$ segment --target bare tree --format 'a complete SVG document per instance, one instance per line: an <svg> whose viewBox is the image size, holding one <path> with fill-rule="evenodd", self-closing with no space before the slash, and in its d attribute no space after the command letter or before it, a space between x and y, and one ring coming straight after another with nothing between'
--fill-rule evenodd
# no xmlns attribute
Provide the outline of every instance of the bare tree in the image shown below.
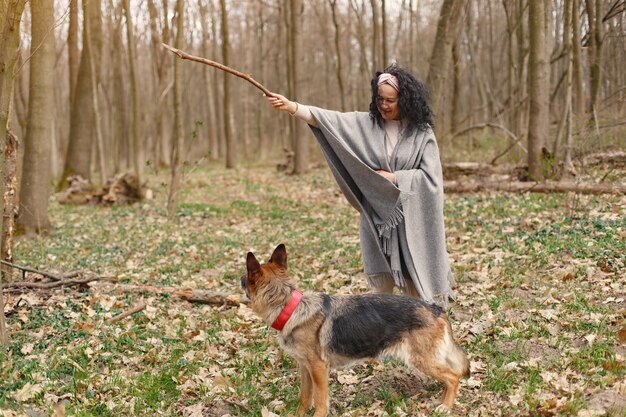
<svg viewBox="0 0 626 417"><path fill-rule="evenodd" d="M5 166L4 162L6 142L4 141L9 137L8 125L10 118L10 104L12 100L14 75L14 69L19 49L19 41L21 16L25 6L25 0L10 0L0 2L0 173L5 172ZM8 341L8 335L4 310L3 282L5 278L4 269L0 275L0 344L6 344ZM4 195L4 186L3 181L0 181L0 195Z"/></svg>
<svg viewBox="0 0 626 417"><path fill-rule="evenodd" d="M18 223L25 231L38 233L45 232L49 229L48 209L49 189L51 174L50 154L52 150L50 136L53 124L53 114L50 110L54 105L54 81L55 47L54 33L51 29L54 25L54 13L53 0L40 0L35 7L31 7L32 22L31 27L31 47L28 120L27 131L24 144L23 172L21 180L20 195L20 206Z"/></svg>
<svg viewBox="0 0 626 417"><path fill-rule="evenodd" d="M370 0L370 4L372 12L372 32L371 47L372 63L371 74L380 69L381 63L382 58L381 55L381 39L379 23L379 17L378 0Z"/></svg>
<svg viewBox="0 0 626 417"><path fill-rule="evenodd" d="M602 1L598 0L594 1L590 0L585 0L589 31L588 43L589 65L590 100L588 110L596 121L597 125L597 115L602 72L602 48L603 44L602 27Z"/></svg>
<svg viewBox="0 0 626 417"><path fill-rule="evenodd" d="M336 63L335 67L341 103L341 111L346 111L345 92L342 74L342 58L340 40L340 27L337 16L337 0L329 0L329 4L331 9L332 15L332 19L334 27L335 33L334 38L334 42L336 57Z"/></svg>
<svg viewBox="0 0 626 417"><path fill-rule="evenodd" d="M298 78L299 74L300 50L300 34L301 10L303 6L299 0L288 0L289 24L289 34L288 39L289 51L291 55L291 62L288 68L289 78L291 82L290 97L294 100L298 100L300 87ZM302 174L307 171L309 162L308 142L302 136L302 123L293 120L292 127L292 141L295 152L294 167L293 174Z"/></svg>
<svg viewBox="0 0 626 417"><path fill-rule="evenodd" d="M549 76L546 43L545 13L544 0L529 2L529 89L530 112L529 116L528 141L528 163L529 177L534 180L540 180L544 178L544 152L549 124Z"/></svg>
<svg viewBox="0 0 626 417"><path fill-rule="evenodd" d="M563 112L556 134L553 150L554 157L558 160L559 158L561 142L561 137L565 135L565 148L563 158L565 167L569 170L573 169L571 152L572 142L572 82L573 62L572 39L572 0L566 0L564 3L564 17L562 37L563 37L563 54L565 55L566 63L564 88L565 90L565 102L563 108Z"/></svg>
<svg viewBox="0 0 626 417"><path fill-rule="evenodd" d="M386 0L381 0L381 21L382 43L382 67L386 67L389 63L388 42L387 43L388 38L387 27L386 4Z"/></svg>
<svg viewBox="0 0 626 417"><path fill-rule="evenodd" d="M573 97L575 103L573 107L574 113L578 116L582 116L585 111L585 106L583 82L583 72L581 54L581 39L579 13L580 0L571 0L572 2L571 10L572 16L572 27L571 25L572 35L573 75L573 84L574 88Z"/></svg>
<svg viewBox="0 0 626 417"><path fill-rule="evenodd" d="M226 168L235 168L236 164L236 146L232 131L231 118L230 75L223 72L223 119L226 147ZM225 0L220 0L221 24L222 46L222 62L228 67L230 59L229 28L228 21L228 17Z"/></svg>
<svg viewBox="0 0 626 417"><path fill-rule="evenodd" d="M214 106L215 102L211 100L215 93L209 68L203 69L203 78L206 90L206 95L208 126L209 158L212 160L217 160L219 156L218 126L216 122L217 116ZM202 34L202 51L204 56L210 56L210 46L208 24L209 18L207 5L201 0L199 0L200 19ZM261 65L263 61L261 58Z"/></svg>
<svg viewBox="0 0 626 417"><path fill-rule="evenodd" d="M68 63L70 98L70 106L71 108L74 98L78 71L79 69L80 57L78 43L78 33L79 25L78 21L79 17L79 4L78 0L71 0L69 3L69 12L68 43Z"/></svg>
<svg viewBox="0 0 626 417"><path fill-rule="evenodd" d="M77 77L75 95L71 112L70 131L67 155L61 181L61 187L65 186L67 177L76 174L86 179L91 179L91 157L93 144L92 135L94 120L94 110L91 83L92 85L92 57L97 60L100 56L101 37L100 4L100 0L92 0L84 2L84 19L88 23L83 25L83 49L81 55L81 60ZM94 48L93 54L90 48ZM98 68L98 64L93 67Z"/></svg>
<svg viewBox="0 0 626 417"><path fill-rule="evenodd" d="M457 27L461 17L464 2L460 0L444 0L441 9L437 26L435 41L433 45L427 79L427 84L432 94L432 106L436 117L442 114L443 97L445 96L449 65L451 58L453 45Z"/></svg>
<svg viewBox="0 0 626 417"><path fill-rule="evenodd" d="M133 170L139 181L141 183L140 179L142 175L142 146L140 132L139 99L137 80L136 55L135 39L132 18L130 10L130 0L124 0L123 4L126 22L127 34L127 41L130 76L131 95L131 107L132 117L131 121L132 131L133 155Z"/></svg>
<svg viewBox="0 0 626 417"><path fill-rule="evenodd" d="M181 60L174 58L174 112L175 134L172 143L172 156L171 179L167 207L168 217L173 218L175 214L177 206L178 195L181 188L184 162L184 153L185 146L182 107L182 95L183 81ZM184 0L177 0L176 5L176 39L175 44L177 49L182 49L184 40L183 24L184 20Z"/></svg>

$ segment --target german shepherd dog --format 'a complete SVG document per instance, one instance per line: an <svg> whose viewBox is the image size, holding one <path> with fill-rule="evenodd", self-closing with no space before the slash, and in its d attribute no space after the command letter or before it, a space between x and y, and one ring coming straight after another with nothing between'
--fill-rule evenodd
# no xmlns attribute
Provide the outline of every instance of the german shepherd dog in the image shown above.
<svg viewBox="0 0 626 417"><path fill-rule="evenodd" d="M251 309L266 323L279 330L278 338L281 348L298 361L301 375L300 403L296 415L303 416L314 403L315 409L314 417L326 417L329 408L328 387L329 369L348 366L364 359L380 357L397 358L444 384L442 407L448 409L453 406L457 395L460 378L469 376L469 362L465 353L453 339L451 327L444 310L439 307L408 296L386 294L330 295L319 293L300 293L291 280L287 268L287 251L282 243L274 251L268 263L261 264L252 252L247 253L247 274L241 277L241 284L251 302Z"/></svg>

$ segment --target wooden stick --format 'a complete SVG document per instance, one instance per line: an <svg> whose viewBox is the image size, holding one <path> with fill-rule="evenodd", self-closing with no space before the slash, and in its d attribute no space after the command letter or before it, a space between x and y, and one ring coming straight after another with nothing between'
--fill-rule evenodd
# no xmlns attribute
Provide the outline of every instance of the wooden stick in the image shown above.
<svg viewBox="0 0 626 417"><path fill-rule="evenodd" d="M25 281L21 282L13 282L6 285L6 290L10 290L20 288L48 289L63 286L79 285L83 285L90 282L103 279L115 279L115 277L107 277L93 276L83 279L76 279L60 280L46 283L30 282Z"/></svg>
<svg viewBox="0 0 626 417"><path fill-rule="evenodd" d="M240 294L232 294L216 291L210 291L181 287L164 286L162 287L147 285L116 284L110 289L124 293L152 294L167 295L193 303L199 304L218 305L239 306L239 304L247 304L249 301ZM99 291L104 291L101 287Z"/></svg>
<svg viewBox="0 0 626 417"><path fill-rule="evenodd" d="M178 49L170 46L164 43L162 43L163 46L181 58L202 63L219 69L232 74L236 76L244 79L249 82L262 91L268 96L273 96L273 93L266 88L261 84L252 78L250 74L246 74L214 61L208 60L208 59L192 55Z"/></svg>
<svg viewBox="0 0 626 417"><path fill-rule="evenodd" d="M80 272L71 272L66 274L58 275L47 272L34 269L17 265L4 260L0 260L1 264L9 266L13 268L21 270L24 272L28 272L35 273L54 280L59 281L68 278L73 278L80 275Z"/></svg>
<svg viewBox="0 0 626 417"><path fill-rule="evenodd" d="M121 320L131 315L141 311L145 309L147 305L145 302L142 302L129 310L111 318L107 320L107 323L111 324Z"/></svg>

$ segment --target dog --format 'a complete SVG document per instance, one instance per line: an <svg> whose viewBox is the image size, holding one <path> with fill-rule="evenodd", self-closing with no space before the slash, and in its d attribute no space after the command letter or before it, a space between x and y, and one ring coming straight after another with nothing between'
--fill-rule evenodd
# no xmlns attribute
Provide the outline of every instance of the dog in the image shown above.
<svg viewBox="0 0 626 417"><path fill-rule="evenodd" d="M246 261L247 273L241 277L241 285L250 301L250 307L263 321L279 331L278 340L281 347L285 352L296 359L299 365L301 381L299 404L296 415L302 417L314 404L315 410L314 417L326 417L329 408L328 383L330 369L342 368L369 358L396 358L445 384L441 408L448 409L453 407L458 391L460 378L469 376L469 363L466 354L453 338L451 327L444 310L438 306L407 296L389 294L329 295L321 293L302 293L297 290L287 270L287 252L284 244L280 244L274 251L267 263L261 264L252 252L247 253Z"/></svg>

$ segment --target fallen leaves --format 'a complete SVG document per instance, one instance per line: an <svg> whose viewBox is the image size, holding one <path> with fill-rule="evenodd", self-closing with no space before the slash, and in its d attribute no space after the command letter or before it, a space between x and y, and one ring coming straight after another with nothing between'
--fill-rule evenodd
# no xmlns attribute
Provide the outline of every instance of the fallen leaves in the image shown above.
<svg viewBox="0 0 626 417"><path fill-rule="evenodd" d="M368 288L362 272L358 240L358 214L338 195L329 173L316 171L305 177L278 177L267 169L232 173L202 172L190 177L176 222L168 222L161 207L166 195L157 190L157 198L142 205L109 210L51 205L51 216L58 230L45 240L20 240L15 252L21 263L53 270L86 270L118 276L119 284L95 283L85 292L72 289L7 295L5 310L14 333L11 348L1 355L0 392L9 392L0 416L21 416L25 407L35 407L50 416L55 404L65 404L60 414L95 414L96 406L113 415L268 416L295 414L299 381L296 362L280 351L272 331L250 309L238 284L247 250L268 254L278 242L290 243L291 270L303 290L321 290L332 293L363 293ZM471 416L496 415L607 415L613 407L623 407L626 344L624 250L625 202L612 196L582 197L574 208L566 196L527 196L482 195L452 196L446 199L446 227L450 256L457 279L457 300L450 305L453 331L470 356L471 377L461 383L458 414ZM396 363L376 363L331 373L331 407L338 416L425 416L434 414L441 384L426 381ZM179 295L208 289L227 293L228 302L210 306L190 303ZM136 305L144 296L145 310L109 325L106 320ZM124 291L132 286L172 291Z"/></svg>

